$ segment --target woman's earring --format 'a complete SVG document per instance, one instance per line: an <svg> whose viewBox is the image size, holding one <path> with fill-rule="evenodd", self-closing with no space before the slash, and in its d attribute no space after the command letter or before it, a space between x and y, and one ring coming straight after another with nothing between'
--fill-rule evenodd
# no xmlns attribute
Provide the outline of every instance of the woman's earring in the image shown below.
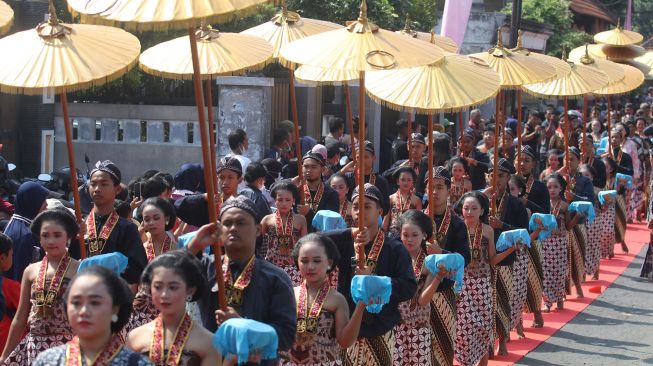
<svg viewBox="0 0 653 366"><path fill-rule="evenodd" d="M190 295L188 295L186 299L187 302L191 302L192 300L192 296Z"/></svg>
<svg viewBox="0 0 653 366"><path fill-rule="evenodd" d="M118 320L118 315L114 313L111 317L111 319L112 323L116 323Z"/></svg>

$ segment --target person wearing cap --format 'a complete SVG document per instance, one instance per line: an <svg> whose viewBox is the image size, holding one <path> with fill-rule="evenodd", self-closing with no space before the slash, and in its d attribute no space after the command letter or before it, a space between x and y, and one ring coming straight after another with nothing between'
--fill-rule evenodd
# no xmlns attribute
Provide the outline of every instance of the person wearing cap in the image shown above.
<svg viewBox="0 0 653 366"><path fill-rule="evenodd" d="M532 213L539 213L548 214L550 210L550 204L548 196L548 191L544 183L536 179L534 172L537 161L535 150L530 145L522 145L520 156L520 174L526 181L526 188L525 195L519 199Z"/></svg>
<svg viewBox="0 0 653 366"><path fill-rule="evenodd" d="M377 187L382 193L385 198L389 197L392 190L389 183L381 174L377 174L373 172L375 157L376 159L374 143L365 140L364 145L364 150L363 159L358 159L356 163L363 162L364 179L365 183L369 183ZM357 186L358 167L352 162L343 167L341 171L344 172L347 178L349 187L356 187Z"/></svg>
<svg viewBox="0 0 653 366"><path fill-rule="evenodd" d="M485 187L485 174L487 171L489 163L488 155L482 153L477 150L475 146L475 138L474 131L468 128L463 131L460 141L459 151L462 157L466 159L469 164L470 175L470 179L472 183L472 190L478 190Z"/></svg>
<svg viewBox="0 0 653 366"><path fill-rule="evenodd" d="M393 328L402 320L398 308L399 303L409 300L414 296L417 290L417 283L412 268L412 261L408 252L400 241L390 237L379 227L378 218L386 214L383 204L385 198L379 189L367 182L362 193L358 188L354 189L352 196L352 213L355 223L359 219L361 211L364 211L363 231L357 227L347 229L321 232L334 241L340 254L340 259L337 264L339 273L338 278L338 291L346 297L351 311L356 307L351 294L351 282L354 275L366 275L389 276L392 281L392 291L389 303L385 304L379 313L364 312L363 319L358 338L354 345L347 349L347 364L371 366L375 365L384 366L392 364L394 345ZM359 206L359 194L364 194L364 207ZM365 264L362 268L356 265L357 259L363 260ZM360 250L364 251L365 258L356 258Z"/></svg>
<svg viewBox="0 0 653 366"><path fill-rule="evenodd" d="M504 128L499 138L499 156L503 157L511 162L514 162L515 158L514 134L512 129L508 128ZM489 156L493 156L494 150L495 149L491 149L488 153Z"/></svg>
<svg viewBox="0 0 653 366"><path fill-rule="evenodd" d="M238 195L238 187L242 179L243 172L239 160L233 157L225 157L219 161L217 166L218 184L215 201L218 212L221 204L229 198L234 197ZM208 197L206 193L201 194L196 194L183 197L174 202L177 215L179 219L190 225L199 227L209 223L208 202Z"/></svg>
<svg viewBox="0 0 653 366"><path fill-rule="evenodd" d="M601 159L595 155L593 137L590 132L580 136L578 143L581 148L581 156L584 156L582 163L592 167L595 171L593 179L593 184L595 188L603 189L605 186L607 178L606 173L605 166Z"/></svg>
<svg viewBox="0 0 653 366"><path fill-rule="evenodd" d="M543 137L544 137L544 128L540 125L541 123L539 116L539 112L534 110L530 112L527 120L521 135L522 146L528 146L532 149L535 154L535 166L536 168L539 161L539 155L538 150Z"/></svg>
<svg viewBox="0 0 653 366"><path fill-rule="evenodd" d="M294 179L300 190L300 195L303 195L303 201L297 205L297 212L306 218L307 223L311 223L316 212L323 210L328 210L338 212L340 205L338 195L330 186L325 185L322 179L322 173L326 165L326 159L319 153L310 152L303 156L302 162L303 184L297 184L298 179ZM309 232L315 231L312 225L309 225Z"/></svg>
<svg viewBox="0 0 653 366"><path fill-rule="evenodd" d="M272 213L271 209L263 193L264 184L267 171L265 167L260 162L253 162L247 167L245 175L246 188L242 189L239 194L248 198L254 202L258 216L263 217Z"/></svg>
<svg viewBox="0 0 653 366"><path fill-rule="evenodd" d="M140 276L147 263L147 258L141 237L138 231L138 227L132 222L119 216L115 209L115 200L121 189L121 173L117 166L109 160L98 161L89 174L88 190L93 202L93 206L86 220L86 227L85 244L87 257L91 257L96 255L117 252L124 254L128 259L128 265L122 276L127 282L135 293L140 281ZM76 259L80 259L80 248L74 240L69 247L70 256Z"/></svg>
<svg viewBox="0 0 653 366"><path fill-rule="evenodd" d="M488 187L483 191L488 197L491 202L494 198L496 210L489 215L489 224L494 230L494 237L498 239L502 232L511 230L528 228L528 214L526 208L519 199L509 194L508 184L511 174L515 173L514 165L504 158L499 158L496 165L497 171L496 185L492 185L492 177L495 164L491 164L487 175ZM512 316L511 301L512 295L511 290L511 270L510 266L516 258L516 253L513 252L503 261L499 265L497 280L497 305L496 330L499 337L499 355L507 354L506 344L511 329L510 322Z"/></svg>
<svg viewBox="0 0 653 366"><path fill-rule="evenodd" d="M488 125L483 133L482 142L480 142L477 146L478 151L484 154L487 154L494 146L494 126L492 125Z"/></svg>
<svg viewBox="0 0 653 366"><path fill-rule="evenodd" d="M198 303L204 327L214 333L219 325L231 318L246 318L262 322L271 326L275 329L279 340L278 351L288 351L294 343L296 331L296 303L290 278L282 269L255 255L257 238L261 235L260 222L262 218L258 216L253 202L245 197L239 196L228 199L221 207L218 223L213 223L202 226L186 248L193 254L201 256L201 265L207 275L208 283L207 296L202 296ZM218 308L215 260L221 260L225 283L227 311ZM225 255L220 259L205 253L204 249L219 240L224 244ZM260 365L276 365L278 360L265 360Z"/></svg>
<svg viewBox="0 0 653 366"><path fill-rule="evenodd" d="M13 241L13 264L11 268L5 272L5 277L21 282L22 277L25 269L30 263L40 259L40 246L33 236L30 227L33 219L41 212L46 209L47 202L48 190L36 182L29 181L22 184L19 188L16 194L14 213L6 227L4 233Z"/></svg>
<svg viewBox="0 0 653 366"><path fill-rule="evenodd" d="M390 188L393 194L398 189L397 185L393 178L394 174L399 168L406 167L412 168L418 177L420 174L422 162L426 148L426 142L424 136L420 133L411 133L410 140L411 147L410 154L411 154L408 159L398 160L381 175L390 183ZM416 189L418 185L416 181L415 187Z"/></svg>
<svg viewBox="0 0 653 366"><path fill-rule="evenodd" d="M427 202L427 208L423 211L433 219L433 229L432 242L427 244L427 254L457 253L464 257L465 267L470 263L471 257L466 227L464 221L454 213L454 209L448 204L451 186L451 176L448 170L442 166L436 166L433 171L433 188L425 190L432 193L432 202ZM456 321L456 297L453 290L454 281L444 278L438 288L431 303L432 310L430 320L433 331L440 336L437 337L438 341L433 343L434 353L443 355L449 365L453 364ZM428 181L428 174L426 174L425 185Z"/></svg>

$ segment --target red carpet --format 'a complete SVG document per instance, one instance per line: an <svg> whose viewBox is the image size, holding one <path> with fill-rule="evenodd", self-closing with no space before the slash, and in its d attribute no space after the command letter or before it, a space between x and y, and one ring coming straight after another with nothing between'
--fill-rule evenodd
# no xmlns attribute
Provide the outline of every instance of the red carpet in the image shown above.
<svg viewBox="0 0 653 366"><path fill-rule="evenodd" d="M550 337L563 326L581 312L622 274L649 240L649 232L645 223L640 224L628 224L626 239L629 249L629 254L622 253L620 244L615 246L615 258L608 260L601 260L599 281L588 281L583 285L584 299L576 299L574 290L565 303L565 309L557 312L554 305L550 313L543 313L545 327L537 329L531 327L532 319L532 314L524 314L525 339L519 339L516 333L511 333L511 340L508 344L508 356L496 356L494 360L490 360L489 365L511 365L518 361L535 348Z"/></svg>

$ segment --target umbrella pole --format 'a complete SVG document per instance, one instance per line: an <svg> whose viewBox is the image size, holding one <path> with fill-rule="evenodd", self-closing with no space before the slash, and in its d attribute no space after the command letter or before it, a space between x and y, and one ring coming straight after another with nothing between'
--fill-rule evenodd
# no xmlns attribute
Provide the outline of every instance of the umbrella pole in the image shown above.
<svg viewBox="0 0 653 366"><path fill-rule="evenodd" d="M516 171L520 173L521 160L522 134L522 107L521 109L522 97L521 90L516 90L517 96L516 95L517 100L517 148L515 152L516 158Z"/></svg>
<svg viewBox="0 0 653 366"><path fill-rule="evenodd" d="M298 116L296 99L295 86L295 82L294 71L290 70L289 73L289 82L291 110L294 127L294 137L296 153L297 165L297 173L301 183L304 179L302 169L303 168L301 154L300 136ZM303 189L300 189L300 202L305 205L305 198L303 194Z"/></svg>
<svg viewBox="0 0 653 366"><path fill-rule="evenodd" d="M565 135L564 144L565 142L565 165L567 168L567 173L571 178L571 173L569 170L569 145L571 136L570 131L570 124L568 116L568 97L564 95L564 111L565 127L565 131L563 131Z"/></svg>
<svg viewBox="0 0 653 366"><path fill-rule="evenodd" d="M611 109L611 98L608 94L607 99L607 117L606 115L607 122L606 126L607 130L608 139L608 150L609 156L613 157L613 152L612 148L610 135L611 131L611 119L610 115Z"/></svg>
<svg viewBox="0 0 653 366"><path fill-rule="evenodd" d="M358 200L359 213L358 218L359 231L365 229L364 213L364 187L365 183L364 174L364 157L363 159L365 140L364 138L365 134L365 71L360 71L359 78L359 129L358 144L359 164L357 164L358 168L358 189L359 193ZM366 258L363 246L358 246L357 255L357 263L359 268L363 269L365 266Z"/></svg>
<svg viewBox="0 0 653 366"><path fill-rule="evenodd" d="M215 201L215 195L214 178L211 176L213 169L206 167L211 165L211 155L209 149L210 139L205 118L204 104L199 62L194 26L191 20L188 29L193 67L193 78L194 90L199 122L202 150L202 155L204 167L204 175L208 205L209 221L211 223L217 222L217 217ZM218 287L218 300L221 311L227 310L225 294L225 287L221 263L222 261L215 259L215 266L216 280ZM221 252L221 244L218 242L213 245L214 255L219 259Z"/></svg>
<svg viewBox="0 0 653 366"><path fill-rule="evenodd" d="M433 131L433 116L430 112L427 116L428 131L427 135L428 140L427 144L428 148L428 192L427 192L429 218L433 219L434 215L433 196L433 170L434 166ZM435 240L435 238L432 239Z"/></svg>
<svg viewBox="0 0 653 366"><path fill-rule="evenodd" d="M508 158L507 150L506 139L505 129L507 128L506 121L507 121L506 114L506 107L505 100L506 102L506 97L505 93L501 93L501 103L500 107L501 115L501 120L502 128L501 132L503 132L502 139L502 146L503 154L504 158Z"/></svg>
<svg viewBox="0 0 653 366"><path fill-rule="evenodd" d="M495 144L493 154L493 164L492 181L492 185L493 193L491 197L491 213L493 216L496 212L496 194L495 189L497 181L497 171L499 155L498 148L499 150L499 117L501 96L504 91L500 91L496 98L495 109Z"/></svg>
<svg viewBox="0 0 653 366"><path fill-rule="evenodd" d="M586 140L587 128L586 130L587 124L586 124L588 116L587 111L587 106L588 100L587 95L583 95L583 126L582 133L583 131L582 137L583 135L582 141L583 147L580 149L581 153L581 157L583 162L586 156L585 152Z"/></svg>
<svg viewBox="0 0 653 366"><path fill-rule="evenodd" d="M216 146L215 129L214 131L212 104L213 100L212 95L212 77L208 77L210 78L205 81L206 94L207 102L206 100L207 109L209 130L210 144L211 166L211 174L214 180L214 187L218 187L217 170L216 150Z"/></svg>
<svg viewBox="0 0 653 366"><path fill-rule="evenodd" d="M458 136L462 137L463 127L463 111L461 110L458 114Z"/></svg>
<svg viewBox="0 0 653 366"><path fill-rule="evenodd" d="M74 151L72 141L72 131L68 111L68 105L66 91L62 90L60 94L62 108L64 121L66 140L67 151L69 162L70 175L76 219L79 225L84 224L82 218L80 202L77 180L77 173L75 163ZM79 233L77 237L80 251L80 258L85 259L87 255L84 239L82 235Z"/></svg>
<svg viewBox="0 0 653 366"><path fill-rule="evenodd" d="M344 82L343 85L347 114L346 113L347 121L347 125L350 135L350 148L352 156L352 160L356 163L355 137L354 136L352 115L350 94L349 91L349 86L348 82Z"/></svg>
<svg viewBox="0 0 653 366"><path fill-rule="evenodd" d="M412 131L412 114L409 110L408 115L407 121L408 137L408 145L407 143L408 148L408 152L409 158L408 156L409 162L411 167L413 167L412 154L412 148L411 137L413 132Z"/></svg>

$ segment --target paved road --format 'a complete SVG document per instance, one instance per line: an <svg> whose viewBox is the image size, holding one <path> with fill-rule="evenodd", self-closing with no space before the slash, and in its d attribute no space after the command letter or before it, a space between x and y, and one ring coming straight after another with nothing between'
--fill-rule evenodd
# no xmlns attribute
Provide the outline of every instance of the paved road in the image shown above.
<svg viewBox="0 0 653 366"><path fill-rule="evenodd" d="M579 315L550 338L516 364L519 365L540 366L569 365L615 366L620 365L653 365L653 282L638 278L647 246L642 250L622 276Z"/></svg>

